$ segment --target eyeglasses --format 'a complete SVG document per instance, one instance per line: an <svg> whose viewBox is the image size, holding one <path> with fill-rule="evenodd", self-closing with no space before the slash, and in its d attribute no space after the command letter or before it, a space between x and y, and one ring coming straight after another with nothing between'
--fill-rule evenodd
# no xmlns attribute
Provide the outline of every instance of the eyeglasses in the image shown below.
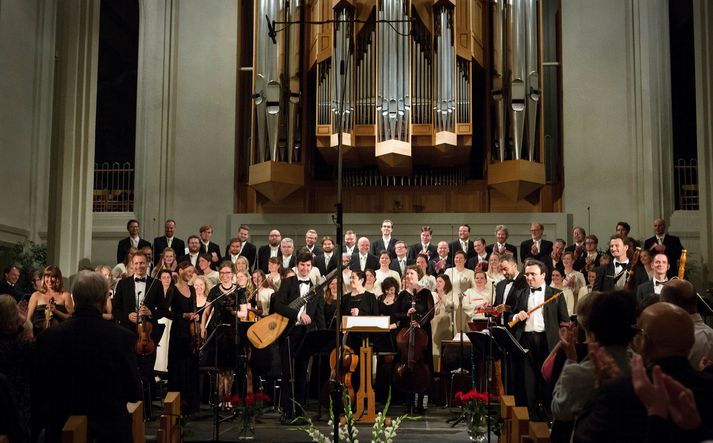
<svg viewBox="0 0 713 443"><path fill-rule="evenodd" d="M223 271L219 272L219 275L231 275L232 273L232 271Z"/></svg>

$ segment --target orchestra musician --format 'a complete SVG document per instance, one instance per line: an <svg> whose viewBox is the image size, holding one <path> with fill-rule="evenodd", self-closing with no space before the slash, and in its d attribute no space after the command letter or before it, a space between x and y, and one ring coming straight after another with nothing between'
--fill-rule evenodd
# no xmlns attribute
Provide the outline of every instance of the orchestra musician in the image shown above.
<svg viewBox="0 0 713 443"><path fill-rule="evenodd" d="M72 298L69 292L64 291L62 275L58 266L54 265L50 265L44 268L42 279L42 286L40 290L33 293L29 301L27 314L27 318L32 321L34 333L36 335L43 330L67 319L71 316L74 309Z"/></svg>
<svg viewBox="0 0 713 443"><path fill-rule="evenodd" d="M286 393L281 396L283 410L282 423L289 424L295 416L295 410L291 398L301 404L305 404L307 380L307 359L298 358L296 354L307 332L313 330L324 329L324 299L323 294L319 293L309 298L313 284L309 277L312 266L313 256L309 254L299 254L296 260L297 274L282 279L279 290L275 293L271 309L275 312L289 319L288 327L279 339L280 355L282 363L282 392ZM309 301L299 309L293 309L289 304L301 297L308 297Z"/></svg>
<svg viewBox="0 0 713 443"><path fill-rule="evenodd" d="M404 280L404 288L399 297L400 311L405 313L406 317L401 322L400 327L408 329L410 327L423 329L427 333L428 341L422 355L416 358L421 360L429 367L431 375L433 372L433 360L431 321L434 314L434 303L433 296L430 290L422 287L419 283L423 276L421 268L412 265L407 268ZM424 393L418 393L416 397L416 403L414 406L412 395L408 396L409 401L408 409L419 414L425 414L424 403Z"/></svg>
<svg viewBox="0 0 713 443"><path fill-rule="evenodd" d="M131 264L134 274L119 281L114 294L113 307L114 317L118 323L136 333L138 324L140 319L151 324L150 340L155 344L159 342L164 329L163 325L159 325L158 321L165 310L159 289L152 278L147 275L148 262L146 256L141 250L133 255ZM137 355L137 363L143 386L144 404L150 405L152 400L152 392L154 392L154 367L156 359L156 350L145 355ZM151 417L150 408L144 408L146 417Z"/></svg>

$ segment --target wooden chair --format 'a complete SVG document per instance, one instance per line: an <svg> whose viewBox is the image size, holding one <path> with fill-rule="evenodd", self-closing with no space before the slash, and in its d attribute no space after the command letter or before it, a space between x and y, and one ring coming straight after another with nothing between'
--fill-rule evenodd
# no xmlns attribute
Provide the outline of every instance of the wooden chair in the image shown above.
<svg viewBox="0 0 713 443"><path fill-rule="evenodd" d="M70 416L66 422L62 430L62 443L87 443L87 430L88 422L86 416Z"/></svg>
<svg viewBox="0 0 713 443"><path fill-rule="evenodd" d="M163 412L160 418L159 427L157 435L157 439L158 443L178 443L182 441L182 431L180 422L181 406L180 392L168 392L164 400L163 407Z"/></svg>
<svg viewBox="0 0 713 443"><path fill-rule="evenodd" d="M546 422L530 422L529 424L528 435L522 437L522 443L550 443L550 430Z"/></svg>
<svg viewBox="0 0 713 443"><path fill-rule="evenodd" d="M503 395L500 399L500 415L503 422L501 439L500 440L504 443L512 443L510 431L512 416L512 411L515 406L515 397L511 395Z"/></svg>
<svg viewBox="0 0 713 443"><path fill-rule="evenodd" d="M140 401L135 403L127 403L127 409L131 417L132 429L133 443L145 443L145 427L143 419L143 403L144 402Z"/></svg>
<svg viewBox="0 0 713 443"><path fill-rule="evenodd" d="M516 406L512 410L512 416L510 424L510 442L515 443L520 443L523 436L527 436L529 428L529 413L527 407Z"/></svg>

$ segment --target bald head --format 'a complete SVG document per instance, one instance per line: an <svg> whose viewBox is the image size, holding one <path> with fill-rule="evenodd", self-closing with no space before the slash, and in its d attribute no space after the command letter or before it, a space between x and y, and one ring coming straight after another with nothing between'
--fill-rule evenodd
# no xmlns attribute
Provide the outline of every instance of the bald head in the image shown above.
<svg viewBox="0 0 713 443"><path fill-rule="evenodd" d="M660 302L647 307L641 314L638 323L639 328L644 330L648 339L640 351L646 363L659 358L678 356L687 357L694 342L694 326L689 314L678 306L665 302Z"/></svg>
<svg viewBox="0 0 713 443"><path fill-rule="evenodd" d="M690 314L695 314L697 311L697 294L693 285L688 281L680 279L673 279L665 284L661 291L661 301L668 302L680 307Z"/></svg>

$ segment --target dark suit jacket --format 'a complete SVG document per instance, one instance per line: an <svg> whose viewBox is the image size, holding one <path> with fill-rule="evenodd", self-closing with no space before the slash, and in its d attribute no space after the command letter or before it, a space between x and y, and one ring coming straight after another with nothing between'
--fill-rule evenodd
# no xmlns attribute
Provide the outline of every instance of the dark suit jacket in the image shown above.
<svg viewBox="0 0 713 443"><path fill-rule="evenodd" d="M380 268L378 256L374 255L370 253L367 256L365 269L363 270L360 267L360 256L359 252L355 252L352 256L350 264L350 269L353 271L364 271L366 269L370 269L375 270Z"/></svg>
<svg viewBox="0 0 713 443"><path fill-rule="evenodd" d="M312 251L313 257L324 253L324 251L320 246L315 244ZM295 253L297 253L302 249L307 247L306 245L302 245L301 247L295 249Z"/></svg>
<svg viewBox="0 0 713 443"><path fill-rule="evenodd" d="M251 269L255 269L256 265L256 252L257 250L255 245L247 241L243 246L241 251L239 255L243 256L247 259L250 265Z"/></svg>
<svg viewBox="0 0 713 443"><path fill-rule="evenodd" d="M466 268L473 270L478 263L479 263L479 259L476 254L475 256L471 258L467 261ZM486 254L485 265L482 269L483 271L487 271L488 270L488 266L489 254Z"/></svg>
<svg viewBox="0 0 713 443"><path fill-rule="evenodd" d="M613 260L607 265L600 266L596 269L597 277L593 286L593 290L605 292L615 289L616 283L619 278L627 279L627 273L625 272L618 278L616 278L614 262ZM636 293L637 289L636 278L634 282L633 292ZM631 266L631 262L629 262L627 269Z"/></svg>
<svg viewBox="0 0 713 443"><path fill-rule="evenodd" d="M658 298L655 293L653 280L649 280L637 286L636 293L636 298L639 309L642 310L650 304L656 302Z"/></svg>
<svg viewBox="0 0 713 443"><path fill-rule="evenodd" d="M574 442L631 442L646 441L697 442L710 439L713 431L713 423L710 419L713 415L713 378L711 374L694 370L685 357L669 357L660 359L656 362L666 374L692 390L702 422L700 428L690 431L686 431L677 427L669 421L664 435L658 440L647 440L645 437L647 414L646 410L634 392L631 376L622 377L604 383L578 417L574 434Z"/></svg>
<svg viewBox="0 0 713 443"><path fill-rule="evenodd" d="M268 272L268 261L269 263L271 249L269 245L264 245L259 247L257 257L257 267L267 274ZM281 252L278 245L277 257L281 257Z"/></svg>
<svg viewBox="0 0 713 443"><path fill-rule="evenodd" d="M300 297L299 281L296 275L282 280L278 292L273 295L271 306L271 310L291 320L289 324L290 327L296 323L299 311L288 307L291 302ZM318 291L314 298L306 304L306 314L309 315L312 321L307 328L309 330L325 329L324 308L324 297L322 291Z"/></svg>
<svg viewBox="0 0 713 443"><path fill-rule="evenodd" d="M296 260L297 256L296 253L293 253L290 258L288 265L288 268L294 268L296 265ZM281 258L282 260L282 256L280 256Z"/></svg>
<svg viewBox="0 0 713 443"><path fill-rule="evenodd" d="M438 256L428 262L428 271L430 275L436 276L443 273L448 268L453 266L453 261L449 255L446 259L446 265L436 273L435 266L440 260Z"/></svg>
<svg viewBox="0 0 713 443"><path fill-rule="evenodd" d="M313 266L315 266L319 269L321 274L325 276L331 271L337 267L338 262L338 258L336 253L332 251L332 256L327 264L325 264L325 258L324 253L315 257L313 261Z"/></svg>
<svg viewBox="0 0 713 443"><path fill-rule="evenodd" d="M88 419L88 431L91 441L114 442L132 441L131 424L125 403L137 401L142 397L134 347L136 336L125 329L103 319L99 311L91 307L79 306L71 318L57 326L44 331L37 337L36 348L35 386L34 391L38 397L47 400L36 402L36 422L47 427L47 441L60 441L61 429L70 415L85 415ZM53 377L47 377L47 369L51 367Z"/></svg>
<svg viewBox="0 0 713 443"><path fill-rule="evenodd" d="M509 321L511 317L517 301L517 296L521 290L527 288L527 283L524 274L519 273L514 280L507 298L504 297L506 288L510 280L508 279L502 280L495 285L495 299L493 303L494 307L504 303L510 307L511 311L503 313L503 319L506 324Z"/></svg>
<svg viewBox="0 0 713 443"><path fill-rule="evenodd" d="M453 260L455 252L463 249L460 243L460 239L454 241L449 244L449 256L451 260ZM476 256L474 248L474 242L471 240L467 240L467 250L465 251L466 255L466 260L470 260L472 258Z"/></svg>
<svg viewBox="0 0 713 443"><path fill-rule="evenodd" d="M202 241L200 243L200 248L199 253L208 255L211 259L211 268L217 270L220 262L221 254L219 245L211 241L210 240L206 248ZM212 254L214 251L218 258L218 262L212 262Z"/></svg>
<svg viewBox="0 0 713 443"><path fill-rule="evenodd" d="M669 270L667 274L670 278L677 274L678 270L678 264L683 248L679 237L671 235L667 233L664 238L663 244L665 248L664 252L668 259L670 266ZM644 243L644 249L651 250L658 244L657 242L656 235L647 239Z"/></svg>
<svg viewBox="0 0 713 443"><path fill-rule="evenodd" d="M117 263L123 263L126 257L131 246L130 236L120 240L117 246ZM138 249L141 249L145 247L151 247L151 243L146 240L139 238Z"/></svg>
<svg viewBox="0 0 713 443"><path fill-rule="evenodd" d="M559 340L559 334L560 322L569 322L570 320L567 310L566 302L564 296L559 296L557 299L547 304L542 308L542 312L545 323L545 332L547 339L548 349L550 352ZM529 286L519 290L517 294L517 302L513 310L513 314L523 311L528 312ZM512 329L513 334L519 340L525 328L526 322L518 322ZM544 296L544 300L546 300L557 292L552 288L546 285Z"/></svg>
<svg viewBox="0 0 713 443"><path fill-rule="evenodd" d="M522 242L520 246L520 258L523 263L529 258L534 258L538 260L543 261L550 268L550 263L548 263L548 258L549 258L553 248L553 242L543 239L541 239L539 253L535 256L532 255L531 250L533 244L533 240L529 239Z"/></svg>
<svg viewBox="0 0 713 443"><path fill-rule="evenodd" d="M117 283L112 301L112 310L114 317L119 324L135 332L136 330L136 325L128 320L128 316L130 312L135 312L137 308L136 304L135 283L133 277L126 277ZM157 321L163 317L168 308L164 299L160 282L157 281L152 285L153 278L147 276L146 287L147 293L144 298L143 304L149 308L152 312L152 318L147 320L153 323L152 339L156 344L160 340L164 327L159 327Z"/></svg>
<svg viewBox="0 0 713 443"><path fill-rule="evenodd" d="M17 287L19 285L10 285L5 279L0 282L0 295L7 294L5 295L10 295L18 302L26 298L29 300L29 295L24 293Z"/></svg>
<svg viewBox="0 0 713 443"><path fill-rule="evenodd" d="M154 239L153 248L153 257L154 265L159 264L160 256L164 249L168 247L166 236L162 236ZM177 258L185 254L185 245L184 241L178 238L174 237L172 241L172 248L176 253Z"/></svg>
<svg viewBox="0 0 713 443"><path fill-rule="evenodd" d="M390 269L396 271L401 276L403 276L401 270L398 258L393 258L389 266ZM406 261L406 267L407 267L415 263L416 262L407 258Z"/></svg>
<svg viewBox="0 0 713 443"><path fill-rule="evenodd" d="M407 255L408 259L414 262L423 249L422 244L419 242L410 246ZM428 262L432 259L437 256L437 248L433 243L429 243L427 250L428 256ZM391 258L396 258L395 256Z"/></svg>
<svg viewBox="0 0 713 443"><path fill-rule="evenodd" d="M518 256L518 252L516 246L508 243L505 243L505 249L513 254L513 258L517 263ZM495 245L495 243L486 246L486 251L489 255L493 252Z"/></svg>
<svg viewBox="0 0 713 443"><path fill-rule="evenodd" d="M380 235L377 240L372 241L370 246L369 253L378 257L379 253L383 250L388 250L389 254L392 259L396 257L395 248L395 244L398 240L392 236L392 237L389 243L389 247L387 248L384 247L383 239Z"/></svg>

